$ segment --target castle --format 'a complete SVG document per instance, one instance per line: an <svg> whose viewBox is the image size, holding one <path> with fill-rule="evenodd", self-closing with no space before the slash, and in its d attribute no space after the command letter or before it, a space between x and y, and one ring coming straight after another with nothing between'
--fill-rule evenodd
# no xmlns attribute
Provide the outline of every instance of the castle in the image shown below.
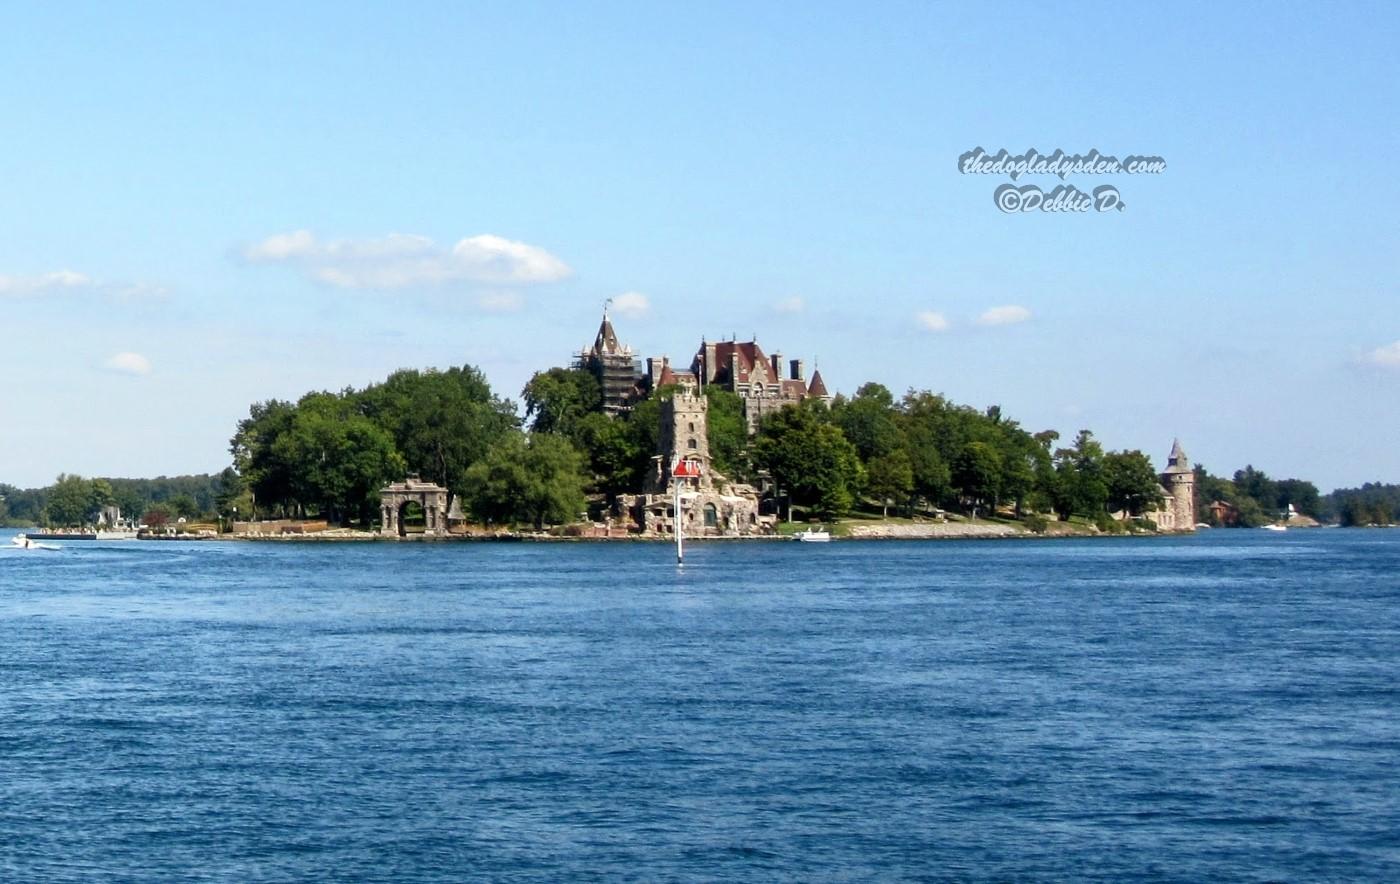
<svg viewBox="0 0 1400 884"><path fill-rule="evenodd" d="M1161 485L1160 489L1163 499L1162 508L1146 513L1146 517L1154 523L1160 531L1195 531L1195 475L1194 470L1179 441L1174 439L1166 470L1160 474Z"/></svg>
<svg viewBox="0 0 1400 884"><path fill-rule="evenodd" d="M614 416L628 409L636 395L638 382L641 375L639 362L630 347L620 344L605 307L601 324L592 346L583 348L575 357L575 367L589 372L598 380L602 394L602 406L605 413Z"/></svg>
<svg viewBox="0 0 1400 884"><path fill-rule="evenodd" d="M751 486L731 481L711 468L707 434L708 401L696 389L683 385L662 401L658 452L652 459L652 466L645 479L642 495L621 495L615 503L615 516L632 519L646 533L674 533L677 517L672 489L672 482L681 483L680 500L685 533L690 536L738 536L772 532L776 517L759 515L759 496ZM685 470L676 469L684 461Z"/></svg>
<svg viewBox="0 0 1400 884"><path fill-rule="evenodd" d="M644 374L631 347L621 344L605 308L593 345L581 349L575 356L574 367L590 372L598 381L602 392L603 410L612 416L628 410L633 402L664 386L676 385L698 390L714 385L740 396L749 433L754 434L763 418L787 405L815 397L829 404L832 399L818 369L814 371L809 381L805 376L803 360L789 360L785 378L782 353L766 355L756 340L711 342L702 341L687 370L672 368L668 357L648 357Z"/></svg>
<svg viewBox="0 0 1400 884"><path fill-rule="evenodd" d="M760 422L765 416L782 408L809 398L819 398L828 403L832 400L819 371L814 371L810 382L805 379L802 359L792 359L788 365L788 377L783 376L783 358L780 352L767 356L755 340L747 342L727 341L712 343L703 340L687 371L675 371L666 358L648 358L646 381L652 390L672 383L698 389L711 384L740 396L749 433L756 433Z"/></svg>

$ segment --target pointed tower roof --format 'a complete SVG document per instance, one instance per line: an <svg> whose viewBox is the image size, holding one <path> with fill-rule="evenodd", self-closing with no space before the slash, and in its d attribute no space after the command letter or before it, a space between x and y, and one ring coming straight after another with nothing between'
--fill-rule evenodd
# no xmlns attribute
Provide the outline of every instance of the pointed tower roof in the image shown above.
<svg viewBox="0 0 1400 884"><path fill-rule="evenodd" d="M1178 439L1175 439L1173 445L1171 452L1169 456L1166 473L1184 473L1193 472L1193 468Z"/></svg>
<svg viewBox="0 0 1400 884"><path fill-rule="evenodd" d="M807 391L809 396L826 398L830 395L822 379L819 369L814 369L810 384Z"/></svg>
<svg viewBox="0 0 1400 884"><path fill-rule="evenodd" d="M622 350L605 308L603 316L593 347L595 354L615 354Z"/></svg>

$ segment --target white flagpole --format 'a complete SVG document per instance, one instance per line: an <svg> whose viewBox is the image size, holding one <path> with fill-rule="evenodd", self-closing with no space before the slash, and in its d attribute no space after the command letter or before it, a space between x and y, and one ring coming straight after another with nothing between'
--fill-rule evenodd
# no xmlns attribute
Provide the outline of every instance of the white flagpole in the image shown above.
<svg viewBox="0 0 1400 884"><path fill-rule="evenodd" d="M677 565L683 565L683 518L681 508L681 479L675 477L674 481L675 491L674 507L675 519L675 530Z"/></svg>

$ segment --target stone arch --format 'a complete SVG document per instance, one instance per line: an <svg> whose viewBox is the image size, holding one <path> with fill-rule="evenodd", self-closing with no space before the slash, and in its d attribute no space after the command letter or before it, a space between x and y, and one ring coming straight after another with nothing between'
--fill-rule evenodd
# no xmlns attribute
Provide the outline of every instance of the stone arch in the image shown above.
<svg viewBox="0 0 1400 884"><path fill-rule="evenodd" d="M415 476L410 476L406 481L389 485L381 490L381 535L399 537L407 536L402 521L403 510L411 503L421 507L424 517L424 537L442 537L447 535L448 490L431 482L423 482Z"/></svg>

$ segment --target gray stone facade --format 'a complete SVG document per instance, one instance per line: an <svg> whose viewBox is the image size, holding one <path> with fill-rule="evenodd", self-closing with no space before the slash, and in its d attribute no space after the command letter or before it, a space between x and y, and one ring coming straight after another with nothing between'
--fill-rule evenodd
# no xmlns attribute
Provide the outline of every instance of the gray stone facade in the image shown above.
<svg viewBox="0 0 1400 884"><path fill-rule="evenodd" d="M707 400L689 387L682 387L662 403L657 455L652 458L652 467L645 479L643 494L619 496L615 512L619 518L631 519L644 534L673 534L676 523L674 482L681 482L681 517L686 536L740 536L772 532L775 517L759 515L759 496L751 486L732 482L712 469L707 438ZM688 462L687 466L698 466L698 476L675 479L675 468L680 461Z"/></svg>

